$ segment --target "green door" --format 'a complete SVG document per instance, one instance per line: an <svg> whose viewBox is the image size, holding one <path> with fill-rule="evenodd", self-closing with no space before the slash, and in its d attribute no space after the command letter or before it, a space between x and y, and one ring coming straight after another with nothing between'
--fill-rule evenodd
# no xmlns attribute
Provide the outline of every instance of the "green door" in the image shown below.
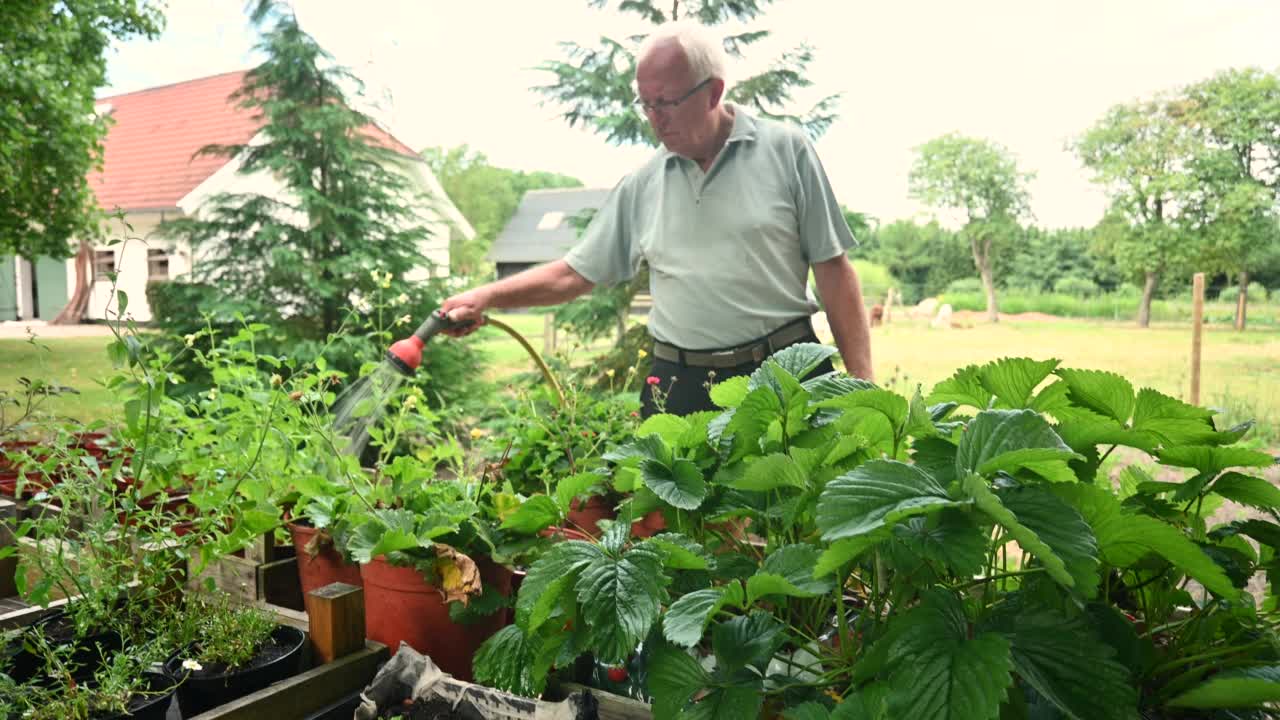
<svg viewBox="0 0 1280 720"><path fill-rule="evenodd" d="M5 255L0 255L0 321L17 320L17 307L16 266L13 256Z"/></svg>
<svg viewBox="0 0 1280 720"><path fill-rule="evenodd" d="M44 257L37 259L35 266L36 284L35 317L46 321L54 319L68 303L67 268L67 261Z"/></svg>

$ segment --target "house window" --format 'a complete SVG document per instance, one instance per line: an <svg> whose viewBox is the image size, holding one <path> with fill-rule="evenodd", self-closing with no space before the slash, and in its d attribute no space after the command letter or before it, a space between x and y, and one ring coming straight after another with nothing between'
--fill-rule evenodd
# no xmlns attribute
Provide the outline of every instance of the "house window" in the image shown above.
<svg viewBox="0 0 1280 720"><path fill-rule="evenodd" d="M544 214L537 225L537 230L543 231L548 230L554 230L560 226L564 218L565 213L558 211L552 211Z"/></svg>
<svg viewBox="0 0 1280 720"><path fill-rule="evenodd" d="M161 249L148 249L147 253L148 263L148 280L169 280L169 260L168 251Z"/></svg>
<svg viewBox="0 0 1280 720"><path fill-rule="evenodd" d="M96 250L94 254L93 267L95 280L110 280L110 274L116 272L115 261L115 250Z"/></svg>

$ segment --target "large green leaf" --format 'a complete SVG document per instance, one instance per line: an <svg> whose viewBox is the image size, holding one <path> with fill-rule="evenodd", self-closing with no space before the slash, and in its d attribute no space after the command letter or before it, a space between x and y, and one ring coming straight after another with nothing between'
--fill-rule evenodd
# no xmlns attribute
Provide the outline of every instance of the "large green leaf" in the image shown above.
<svg viewBox="0 0 1280 720"><path fill-rule="evenodd" d="M1018 409L1028 407L1034 390L1058 365L1060 361L1054 359L1038 361L1027 358L1003 358L983 366L979 372L979 379L983 387L996 396L1001 407Z"/></svg>
<svg viewBox="0 0 1280 720"><path fill-rule="evenodd" d="M972 577L980 572L986 559L989 540L989 534L975 524L967 513L957 510L943 510L935 515L926 517L914 517L894 527L894 538L918 557L943 565L957 577ZM836 545L851 541L842 539Z"/></svg>
<svg viewBox="0 0 1280 720"><path fill-rule="evenodd" d="M1156 454L1159 461L1164 464L1179 467L1193 468L1206 475L1214 475L1226 469L1234 467L1268 467L1276 463L1276 459L1268 453L1235 447L1191 446L1184 445L1162 449Z"/></svg>
<svg viewBox="0 0 1280 720"><path fill-rule="evenodd" d="M646 544L657 547L664 555L666 567L681 570L708 570L713 566L714 562L703 547L693 540L683 535L675 533L661 533L646 541Z"/></svg>
<svg viewBox="0 0 1280 720"><path fill-rule="evenodd" d="M1239 593L1219 566L1177 528L1149 516L1123 511L1118 500L1107 491L1089 484L1053 485L1050 490L1077 509L1093 529L1101 560L1112 567L1126 568L1136 563L1151 552L1161 556L1211 591L1227 598L1237 598Z"/></svg>
<svg viewBox="0 0 1280 720"><path fill-rule="evenodd" d="M946 380L936 385L926 400L930 403L954 402L960 405L971 406L980 410L988 409L993 398L992 393L983 386L980 377L980 366L970 365L959 370Z"/></svg>
<svg viewBox="0 0 1280 720"><path fill-rule="evenodd" d="M735 410L723 433L732 438L732 447L724 463L730 464L739 460L746 455L759 452L759 441L766 433L771 423L782 416L782 405L777 393L769 386L752 389Z"/></svg>
<svg viewBox="0 0 1280 720"><path fill-rule="evenodd" d="M579 541L569 541L556 544L532 565L521 584L516 605L516 621L527 633L535 632L559 603L560 597L576 581L578 572L587 565L603 557L603 553L595 544Z"/></svg>
<svg viewBox="0 0 1280 720"><path fill-rule="evenodd" d="M635 437L642 437L655 434L661 436L666 443L671 446L679 446L681 440L690 427L689 422L685 419L679 416L667 414L656 414L646 419L635 432Z"/></svg>
<svg viewBox="0 0 1280 720"><path fill-rule="evenodd" d="M972 497L978 508L1004 528L1023 550L1036 556L1044 566L1049 576L1062 585L1069 587L1075 587L1075 579L1068 571L1062 559L1032 529L1021 523L1013 512L1004 506L999 497L992 492L984 479L975 474L970 474L961 479L961 485L966 494Z"/></svg>
<svg viewBox="0 0 1280 720"><path fill-rule="evenodd" d="M784 454L776 453L750 461L741 475L733 479L730 486L738 489L761 492L773 490L782 487L793 487L802 488L807 485L807 475L795 460Z"/></svg>
<svg viewBox="0 0 1280 720"><path fill-rule="evenodd" d="M835 354L838 350L832 346L816 343L797 343L777 352L770 356L768 361L777 365L794 378L799 379L803 378L811 372L820 364Z"/></svg>
<svg viewBox="0 0 1280 720"><path fill-rule="evenodd" d="M509 529L520 533L529 534L538 532L554 524L560 520L561 512L554 500L546 495L535 495L520 505L500 526L504 529Z"/></svg>
<svg viewBox="0 0 1280 720"><path fill-rule="evenodd" d="M656 718L676 718L696 693L710 683L710 677L697 660L679 648L660 642L650 655L646 680L649 692L653 699L653 713Z"/></svg>
<svg viewBox="0 0 1280 720"><path fill-rule="evenodd" d="M574 499L587 493L594 488L604 483L606 479L603 475L593 472L584 472L558 480L554 491L556 502L562 512L568 512Z"/></svg>
<svg viewBox="0 0 1280 720"><path fill-rule="evenodd" d="M742 606L744 601L742 585L735 581L727 585L695 591L681 597L672 603L663 617L662 623L664 636L672 643L685 647L693 647L701 641L707 625L717 612L726 605Z"/></svg>
<svg viewBox="0 0 1280 720"><path fill-rule="evenodd" d="M904 426L908 417L909 405L907 400L892 391L876 388L851 393L817 403L817 407L846 410L856 408L866 408L877 411L885 417L895 433Z"/></svg>
<svg viewBox="0 0 1280 720"><path fill-rule="evenodd" d="M1069 369L1062 368L1056 372L1067 384L1069 389L1069 398L1073 404L1090 410L1123 425L1127 424L1135 408L1134 390L1130 382L1121 376L1113 373L1101 371Z"/></svg>
<svg viewBox="0 0 1280 720"><path fill-rule="evenodd" d="M1280 509L1280 489L1264 479L1233 472L1222 474L1213 484L1210 490L1228 499L1252 507L1264 510Z"/></svg>
<svg viewBox="0 0 1280 720"><path fill-rule="evenodd" d="M719 408L733 408L739 406L747 395L749 378L745 376L737 376L715 384L710 390L710 398Z"/></svg>
<svg viewBox="0 0 1280 720"><path fill-rule="evenodd" d="M1263 707L1280 701L1280 665L1267 666L1229 670L1216 674L1201 684L1181 694L1169 701L1170 706L1205 709Z"/></svg>
<svg viewBox="0 0 1280 720"><path fill-rule="evenodd" d="M604 663L615 663L624 661L648 633L666 596L663 583L665 576L662 570L663 557L660 551L646 544L632 548L618 557L601 554L583 566L575 586L581 619L587 632L587 644Z"/></svg>
<svg viewBox="0 0 1280 720"><path fill-rule="evenodd" d="M1116 444L1144 448L1148 445L1147 439L1142 436L1127 429L1120 422L1085 408L1072 406L1058 409L1053 413L1058 422L1054 429L1070 447L1081 452L1095 447L1100 444Z"/></svg>
<svg viewBox="0 0 1280 720"><path fill-rule="evenodd" d="M961 476L973 472L990 476L998 471L1013 472L1029 464L1050 461L1063 461L1081 457L1069 448L1039 414L1030 410L989 410L980 413L968 424L959 445L956 461L957 474Z"/></svg>
<svg viewBox="0 0 1280 720"><path fill-rule="evenodd" d="M1212 422L1212 411L1193 406L1162 394L1149 388L1142 388L1136 398L1132 428L1136 433L1144 437L1147 447L1137 446L1149 451L1159 446L1170 447L1181 445L1211 444L1218 438Z"/></svg>
<svg viewBox="0 0 1280 720"><path fill-rule="evenodd" d="M874 384L861 379L838 374L828 374L802 382L802 386L810 393L810 401L814 403L858 391L875 388Z"/></svg>
<svg viewBox="0 0 1280 720"><path fill-rule="evenodd" d="M698 508L706 497L707 487L701 469L692 461L682 458L676 458L669 466L654 460L645 460L641 465L641 472L644 483L660 498L673 506L683 509L690 510Z"/></svg>
<svg viewBox="0 0 1280 720"><path fill-rule="evenodd" d="M912 465L890 460L874 460L866 463L828 483L821 494L817 514L817 522L824 540L831 541L864 534L913 516L963 504L952 500L944 489L928 474Z"/></svg>
<svg viewBox="0 0 1280 720"><path fill-rule="evenodd" d="M915 465L931 475L942 485L947 485L957 479L956 470L957 445L940 437L917 438L912 444L912 459Z"/></svg>
<svg viewBox="0 0 1280 720"><path fill-rule="evenodd" d="M1137 720L1137 696L1127 668L1115 660L1115 650L1099 640L1079 618L1069 618L1049 609L1024 607L1021 602L1010 602L1003 606L985 622L982 629L1001 633L1011 644L1013 666L1017 675L1072 720Z"/></svg>
<svg viewBox="0 0 1280 720"><path fill-rule="evenodd" d="M723 671L730 671L749 666L763 670L786 639L785 626L769 613L757 610L746 616L738 616L714 625L712 629L712 647L716 657L718 668Z"/></svg>
<svg viewBox="0 0 1280 720"><path fill-rule="evenodd" d="M768 556L757 573L747 580L747 604L752 605L760 598L772 595L807 598L822 595L833 590L834 584L826 578L815 578L814 571L820 552L818 548L807 544L797 544L780 547Z"/></svg>
<svg viewBox="0 0 1280 720"><path fill-rule="evenodd" d="M539 697L546 687L548 674L564 641L564 635L548 634L537 634L530 638L517 625L510 625L501 629L482 644L473 658L473 672L476 681L492 687L528 697Z"/></svg>
<svg viewBox="0 0 1280 720"><path fill-rule="evenodd" d="M849 563L859 557L865 552L880 543L890 539L891 533L889 528L881 528L880 530L870 533L836 541L823 551L814 568L814 576L819 577L827 575L842 569Z"/></svg>
<svg viewBox="0 0 1280 720"><path fill-rule="evenodd" d="M934 423L933 415L926 404L918 386L913 394L910 402L906 421L902 429L902 434L909 437L922 438L938 435L938 431Z"/></svg>
<svg viewBox="0 0 1280 720"><path fill-rule="evenodd" d="M1092 529L1077 510L1043 487L1029 487L1000 491L998 496L1003 504L1017 517L1018 521L1032 531L1062 559L1067 570L1076 581L1075 588L1087 598L1095 597L1099 583L1097 542Z"/></svg>
<svg viewBox="0 0 1280 720"><path fill-rule="evenodd" d="M756 681L748 685L735 685L717 688L699 700L680 715L681 720L736 720L759 717L763 697L760 691L760 682Z"/></svg>
<svg viewBox="0 0 1280 720"><path fill-rule="evenodd" d="M904 613L896 622L905 628L885 639L893 642L889 648L890 686L888 717L917 720L995 720L1008 688L1012 683L1010 642L997 633L975 633L972 638L961 602L951 595L934 592L927 595L920 605Z"/></svg>

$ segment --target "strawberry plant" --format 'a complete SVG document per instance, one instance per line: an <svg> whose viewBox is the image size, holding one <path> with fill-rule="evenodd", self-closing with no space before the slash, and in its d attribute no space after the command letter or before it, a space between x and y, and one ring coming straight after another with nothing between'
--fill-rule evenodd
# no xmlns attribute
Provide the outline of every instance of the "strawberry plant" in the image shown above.
<svg viewBox="0 0 1280 720"><path fill-rule="evenodd" d="M555 545L532 566L517 599L516 623L491 639L474 660L477 679L518 692L540 693L550 672L586 652L617 666L639 652L656 717L753 718L766 711L792 718L1092 718L1268 717L1268 704L1280 700L1280 646L1274 633L1280 491L1252 471L1275 463L1271 455L1234 446L1250 427L1217 428L1212 413L1107 373L1059 367L1059 362L1012 358L962 369L928 394L908 397L838 374L798 381L834 349L804 344L781 351L752 376L725 381L711 391L722 412L650 418L610 454L609 482L631 496L599 542L569 541ZM1131 466L1115 482L1100 468L1116 446L1136 447L1183 480L1158 482ZM627 521L654 508L663 511L668 531L648 539L630 538ZM1252 518L1211 526L1210 516L1226 499L1252 508ZM1259 599L1245 589L1254 577L1267 578Z"/></svg>

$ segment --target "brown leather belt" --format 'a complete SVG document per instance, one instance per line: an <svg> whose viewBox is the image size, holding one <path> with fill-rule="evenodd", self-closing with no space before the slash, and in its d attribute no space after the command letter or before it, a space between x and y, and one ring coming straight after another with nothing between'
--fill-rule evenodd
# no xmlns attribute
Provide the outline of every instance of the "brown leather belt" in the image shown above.
<svg viewBox="0 0 1280 720"><path fill-rule="evenodd" d="M691 367L724 368L732 368L749 363L759 363L773 353L806 338L814 336L814 331L810 319L806 318L791 322L762 339L741 346L719 351L689 351L655 340L653 352L655 358Z"/></svg>

